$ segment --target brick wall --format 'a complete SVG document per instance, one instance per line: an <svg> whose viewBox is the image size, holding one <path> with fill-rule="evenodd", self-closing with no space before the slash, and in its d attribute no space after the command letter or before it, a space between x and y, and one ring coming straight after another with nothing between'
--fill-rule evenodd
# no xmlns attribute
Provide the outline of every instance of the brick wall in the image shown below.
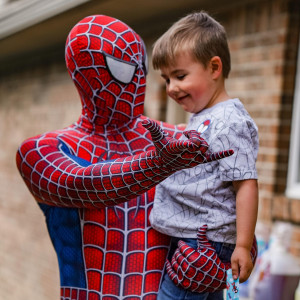
<svg viewBox="0 0 300 300"><path fill-rule="evenodd" d="M240 5L231 11L230 17L226 14L219 17L227 30L232 58L232 71L227 87L230 93L241 98L251 115L255 120L259 128L260 146L258 157L259 190L260 194L259 221L270 222L276 220L293 221L295 231L292 250L300 258L300 201L286 198L284 194L286 187L293 102L300 21L300 10L299 1L276 0L268 1L254 1L245 5Z"/></svg>
<svg viewBox="0 0 300 300"><path fill-rule="evenodd" d="M249 4L237 10L233 15L237 15L236 20L230 19L224 24L228 33L232 58L232 72L227 86L230 93L240 97L251 115L255 120L259 128L260 146L258 160L258 167L260 186L260 200L262 207L267 208L273 195L276 181L276 163L279 149L277 148L280 123L279 117L282 107L282 91L284 64L285 46L285 40L287 33L288 14L281 11L277 1L263 1L259 3ZM267 219L271 219L271 209L260 209L260 217Z"/></svg>
<svg viewBox="0 0 300 300"><path fill-rule="evenodd" d="M0 298L13 300L18 299L59 299L59 280L57 259L47 231L43 215L33 198L27 189L17 170L15 163L15 155L17 148L25 138L48 131L64 127L77 120L81 110L80 101L75 88L63 65L53 63L44 67L32 67L27 70L19 70L15 73L1 78L0 83L0 108L1 147L0 158L1 167L0 176L0 230L1 234L0 251L1 262L0 275Z"/></svg>
<svg viewBox="0 0 300 300"><path fill-rule="evenodd" d="M1 165L0 178L0 232L1 236L0 251L1 262L0 275L0 289L1 299L33 299L54 300L59 298L59 284L57 260L45 226L43 215L22 181L15 166L15 153L18 146L24 139L39 133L64 127L76 120L80 113L80 102L75 88L66 71L63 61L53 60L48 63L47 68L40 64L12 72L7 76L0 76L0 110L1 142L0 161ZM227 85L230 95L241 98L258 125L260 134L260 146L258 162L260 196L259 219L270 223L275 219L293 221L295 228L293 252L300 256L299 250L300 234L300 201L288 199L284 196L286 180L289 140L297 47L297 38L299 34L299 10L295 6L299 1L270 0L266 1L253 0L231 7L229 12L224 9L216 16L223 23L228 33L232 58L232 72ZM160 99L164 98L158 76L152 73L149 75L146 102L146 113L152 117L161 117L161 109L166 103L160 103Z"/></svg>

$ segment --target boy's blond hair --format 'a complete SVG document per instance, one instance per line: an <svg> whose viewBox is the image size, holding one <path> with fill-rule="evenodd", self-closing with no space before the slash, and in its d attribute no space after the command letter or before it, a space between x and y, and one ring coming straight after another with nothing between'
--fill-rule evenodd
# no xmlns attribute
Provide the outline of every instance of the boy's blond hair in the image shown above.
<svg viewBox="0 0 300 300"><path fill-rule="evenodd" d="M222 62L223 68L223 77L227 78L229 74L231 66L230 59L230 54L227 41L226 33L224 27L205 12L199 12L190 14L176 22L156 41L153 47L152 60L154 69L159 69L162 67L167 67L173 64L175 60L175 56L179 53L190 51L194 58L206 67L211 58L215 56L219 56Z"/></svg>

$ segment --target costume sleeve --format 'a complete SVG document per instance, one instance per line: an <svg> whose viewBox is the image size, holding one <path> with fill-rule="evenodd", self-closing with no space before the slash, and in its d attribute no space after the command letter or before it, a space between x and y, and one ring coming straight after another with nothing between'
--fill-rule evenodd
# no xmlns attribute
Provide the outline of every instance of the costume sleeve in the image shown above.
<svg viewBox="0 0 300 300"><path fill-rule="evenodd" d="M45 134L26 140L18 149L16 160L20 173L31 192L38 202L50 205L72 207L98 207L113 206L137 197L146 192L179 169L192 167L202 163L206 163L232 155L232 151L223 150L217 153L208 152L208 145L195 130L185 134L189 136L189 141L181 141L168 136L155 121L149 120L142 124L151 134L155 149L142 152L138 154L94 164L91 164L87 161L73 154L66 144L54 133Z"/></svg>
<svg viewBox="0 0 300 300"><path fill-rule="evenodd" d="M234 149L234 154L225 160L218 161L220 174L220 179L224 181L232 181L250 179L257 179L256 163L258 148L258 133L256 125L251 120L245 120L238 123L231 123L229 127L227 125L220 129L210 143L211 151L218 151L218 149Z"/></svg>
<svg viewBox="0 0 300 300"><path fill-rule="evenodd" d="M147 151L139 154L117 159L103 163L92 164L85 160L74 156L68 151L68 147L61 141L57 137L45 134L40 136L28 139L18 149L16 160L19 171L30 191L38 202L50 205L66 207L80 207L99 208L107 206L113 206L129 200L149 190L159 182L166 178L170 173L163 170L160 165L155 151Z"/></svg>

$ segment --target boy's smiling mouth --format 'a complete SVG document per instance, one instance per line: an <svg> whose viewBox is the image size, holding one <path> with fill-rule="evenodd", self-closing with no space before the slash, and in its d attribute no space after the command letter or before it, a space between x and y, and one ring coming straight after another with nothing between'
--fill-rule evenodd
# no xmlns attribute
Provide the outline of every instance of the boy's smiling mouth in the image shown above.
<svg viewBox="0 0 300 300"><path fill-rule="evenodd" d="M189 95L187 94L182 96L177 96L176 99L178 102L181 102L188 98Z"/></svg>

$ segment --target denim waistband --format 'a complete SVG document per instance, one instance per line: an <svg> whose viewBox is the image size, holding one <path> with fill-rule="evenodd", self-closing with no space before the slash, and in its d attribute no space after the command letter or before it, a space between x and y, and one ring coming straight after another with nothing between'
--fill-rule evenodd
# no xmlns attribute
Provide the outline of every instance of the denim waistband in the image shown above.
<svg viewBox="0 0 300 300"><path fill-rule="evenodd" d="M235 244L234 244L219 242L210 241L211 244L216 251L220 259L224 262L229 262L231 258L232 252L233 252L235 248ZM189 238L180 238L172 237L171 242L171 246L170 251L168 257L169 261L171 259L175 251L178 247L178 241L181 240L188 244L191 248L197 249L197 239Z"/></svg>

